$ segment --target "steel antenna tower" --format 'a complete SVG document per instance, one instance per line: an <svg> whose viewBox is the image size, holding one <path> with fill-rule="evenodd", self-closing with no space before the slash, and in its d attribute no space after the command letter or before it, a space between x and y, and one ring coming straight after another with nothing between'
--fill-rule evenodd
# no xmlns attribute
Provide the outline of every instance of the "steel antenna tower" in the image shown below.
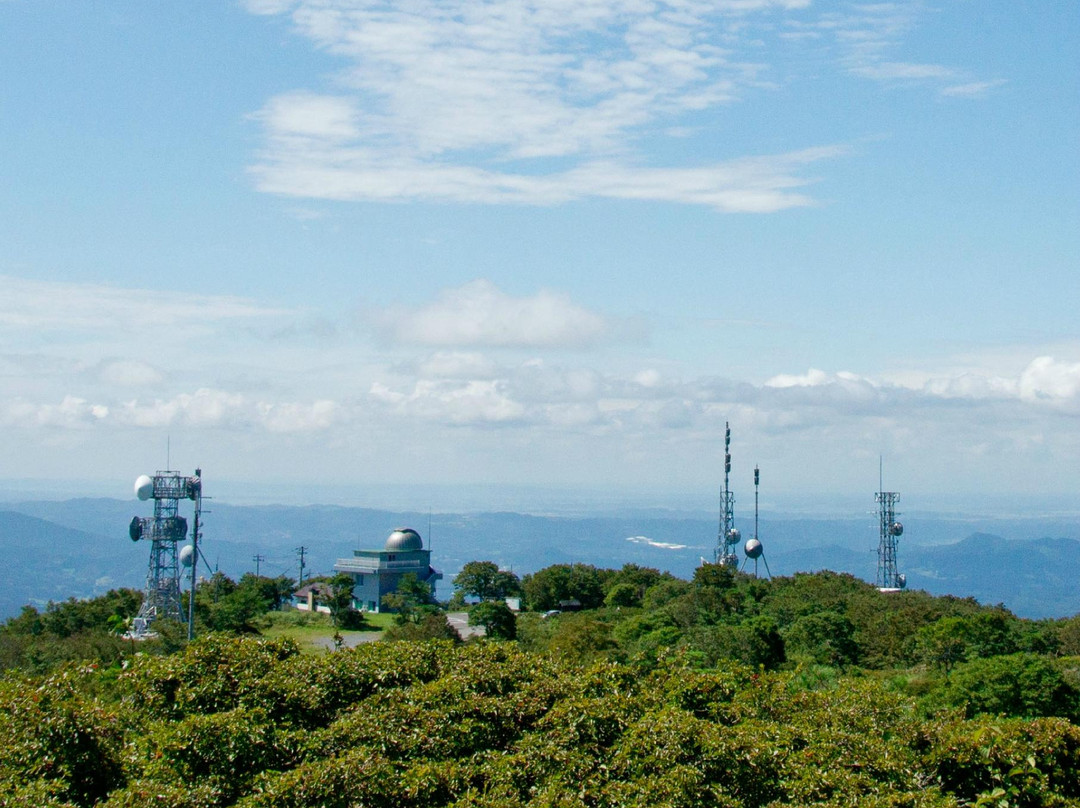
<svg viewBox="0 0 1080 808"><path fill-rule="evenodd" d="M735 548L739 541L740 535L738 529L734 527L734 518L733 514L734 496L730 488L729 481L731 469L731 455L730 450L731 432L729 423L725 421L725 450L724 483L721 493L719 534L717 549L715 553L715 563L727 566L738 567L738 559Z"/></svg>
<svg viewBox="0 0 1080 808"><path fill-rule="evenodd" d="M900 498L899 492L884 492L882 463L879 458L879 491L874 495L878 506L879 536L877 582L879 589L884 592L898 591L906 586L906 577L897 571L897 540L903 532L903 525L895 518L900 514L894 509Z"/></svg>
<svg viewBox="0 0 1080 808"><path fill-rule="evenodd" d="M167 470L158 472L152 477L143 474L135 481L135 493L140 500L154 499L154 517L133 517L129 527L129 536L134 541L150 539L151 547L143 602L133 623L132 634L137 637L146 637L154 620L163 618L183 622L180 598L180 577L177 544L186 538L188 529L187 520L179 514L179 500L190 499L195 502L195 525L196 543L198 538L201 501L201 480L198 472L192 478Z"/></svg>

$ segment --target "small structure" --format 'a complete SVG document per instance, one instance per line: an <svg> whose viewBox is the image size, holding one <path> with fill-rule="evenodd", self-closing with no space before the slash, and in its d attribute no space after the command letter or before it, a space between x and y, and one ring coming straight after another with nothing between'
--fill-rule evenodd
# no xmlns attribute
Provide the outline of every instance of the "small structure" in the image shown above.
<svg viewBox="0 0 1080 808"><path fill-rule="evenodd" d="M395 592L402 577L407 574L413 574L419 581L430 585L433 595L436 582L443 578L442 573L430 566L431 551L424 549L420 535L412 528L397 528L389 536L382 550L354 550L352 558L338 559L334 566L334 572L350 574L354 580L353 597L354 607L362 611L380 612L382 596Z"/></svg>
<svg viewBox="0 0 1080 808"><path fill-rule="evenodd" d="M317 612L329 614L330 610L329 606L325 605L331 594L331 589L329 585L321 581L305 585L293 593L293 599L295 608L302 611Z"/></svg>

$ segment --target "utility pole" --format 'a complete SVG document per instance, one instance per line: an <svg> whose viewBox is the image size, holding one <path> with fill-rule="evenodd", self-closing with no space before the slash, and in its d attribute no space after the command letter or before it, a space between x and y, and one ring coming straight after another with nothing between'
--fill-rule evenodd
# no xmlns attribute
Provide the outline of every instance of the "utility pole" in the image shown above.
<svg viewBox="0 0 1080 808"><path fill-rule="evenodd" d="M299 559L299 580L298 585L301 586L303 585L305 565L305 555L308 548L301 546L296 548Z"/></svg>
<svg viewBox="0 0 1080 808"><path fill-rule="evenodd" d="M259 554L253 555L253 560L256 564L256 578L260 578L260 566L261 562L266 560L265 556Z"/></svg>
<svg viewBox="0 0 1080 808"><path fill-rule="evenodd" d="M194 639L194 632L195 600L197 585L197 569L200 551L199 542L201 535L200 518L202 506L201 468L196 468L194 477L189 482L192 497L195 503L194 516L194 527L192 535L192 546L190 586L187 621L187 633L189 642Z"/></svg>

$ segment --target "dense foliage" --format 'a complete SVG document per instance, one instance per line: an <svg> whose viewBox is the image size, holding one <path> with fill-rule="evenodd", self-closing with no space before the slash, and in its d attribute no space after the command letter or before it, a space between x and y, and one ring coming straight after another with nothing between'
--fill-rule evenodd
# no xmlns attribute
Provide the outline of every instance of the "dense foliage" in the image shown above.
<svg viewBox="0 0 1080 808"><path fill-rule="evenodd" d="M423 584L411 579L395 597L396 621L382 643L308 656L290 642L241 637L261 624L250 615L271 607L278 582L215 578L199 589L195 603L201 626L226 628L168 655L163 647L121 645L114 655L87 653L93 664L43 658L0 680L0 724L9 730L0 752L0 805L141 807L145 806L342 806L612 806L1080 806L1080 617L1056 621L1022 621L1002 607L917 592L884 593L852 577L825 572L762 581L716 565L703 565L689 582L635 564L613 571L582 565L555 565L522 579L527 612L516 615L495 595L503 593L487 562L476 562L458 584L482 600L470 608L469 623L486 628L487 639L462 642ZM29 609L0 629L0 639L75 636L122 625L139 600L121 591L100 600L51 605L43 615Z"/></svg>
<svg viewBox="0 0 1080 808"><path fill-rule="evenodd" d="M42 613L32 606L26 606L19 615L8 620L0 629L0 670L19 669L41 673L51 670L63 662L91 659L107 664L118 662L124 655L124 644L120 636L126 629L129 620L136 615L142 601L142 593L129 589L119 589L90 600L71 599L58 603L50 602Z"/></svg>
<svg viewBox="0 0 1080 808"><path fill-rule="evenodd" d="M169 657L138 656L118 675L98 669L67 667L41 679L11 679L0 686L0 720L10 733L0 752L0 803L50 806L222 806L271 807L387 805L408 806L780 806L784 805L953 806L968 805L1064 806L1080 804L1080 729L1063 718L966 717L954 710L923 716L913 700L864 675L812 682L800 672L768 673L733 662L702 669L687 654L664 655L647 668L602 661L586 668L521 651L512 643L381 643L319 656L301 656L291 643L210 636Z"/></svg>

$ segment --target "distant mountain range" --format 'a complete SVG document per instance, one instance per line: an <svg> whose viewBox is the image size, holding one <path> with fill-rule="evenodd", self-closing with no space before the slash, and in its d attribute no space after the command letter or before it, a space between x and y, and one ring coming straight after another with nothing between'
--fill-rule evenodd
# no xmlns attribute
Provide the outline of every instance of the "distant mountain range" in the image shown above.
<svg viewBox="0 0 1080 808"><path fill-rule="evenodd" d="M262 574L298 576L297 547L304 546L308 574L329 573L336 558L350 555L353 548L379 548L391 530L402 525L416 528L433 551L433 563L446 574L439 595L450 596L452 576L469 560L486 559L522 574L556 563L581 562L612 568L631 563L661 568L688 579L702 558L712 558L717 530L715 520L654 512L636 512L629 516L560 517L502 513L452 514L403 513L339 506L235 506L205 502L202 573L218 568L233 578L255 569L258 554ZM6 585L0 588L0 620L17 614L22 605L96 595L116 586L143 587L149 553L145 542L131 543L126 529L133 515L150 516L149 503L105 499L5 503L0 513L0 550L7 563ZM975 531L976 521L925 517L911 521L900 543L899 564L911 588L1004 604L1022 617L1060 617L1080 613L1080 542L1075 538L1008 539ZM758 527L772 575L832 568L873 582L876 574L876 524L870 515L862 519L765 518ZM1031 520L1025 529L1054 528L1075 534L1076 526ZM754 525L740 520L736 522L748 537Z"/></svg>

